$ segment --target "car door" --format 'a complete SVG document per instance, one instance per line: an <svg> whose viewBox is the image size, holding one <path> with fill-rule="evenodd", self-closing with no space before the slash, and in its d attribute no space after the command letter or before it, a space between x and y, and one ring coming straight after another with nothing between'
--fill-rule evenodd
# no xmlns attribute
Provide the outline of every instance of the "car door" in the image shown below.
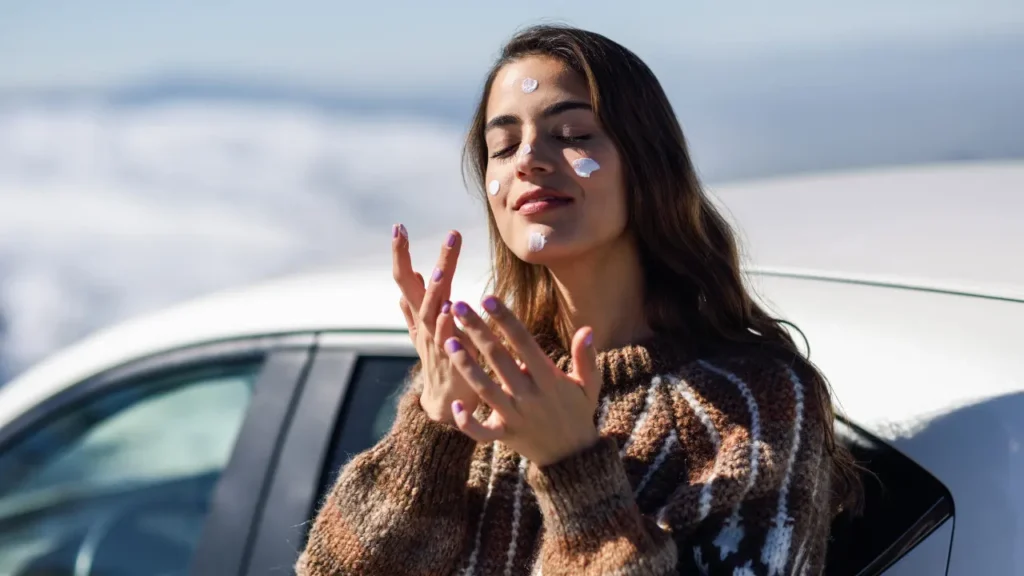
<svg viewBox="0 0 1024 576"><path fill-rule="evenodd" d="M395 416L398 395L416 358L406 333L378 333L344 334L321 334L310 370L287 431L282 441L282 448L267 494L266 504L244 573L249 576L289 574L304 545L310 522L323 495L332 483L339 469L350 457L372 446L388 431Z"/></svg>
<svg viewBox="0 0 1024 576"><path fill-rule="evenodd" d="M289 573L302 548L317 506L333 483L339 470L350 458L375 444L389 429L395 417L397 402L409 370L417 360L405 334L323 335L285 438L268 493L267 503L244 574L248 576L264 576ZM945 487L917 464L857 426L838 422L839 440L849 445L858 459L865 484L864 510L856 519L843 514L832 527L827 574L868 576L878 574L945 574L952 531L952 499Z"/></svg>
<svg viewBox="0 0 1024 576"><path fill-rule="evenodd" d="M0 430L0 573L16 576L105 576L227 574L240 563L259 505L267 470L308 360L312 336L246 340L199 346L143 359L75 384Z"/></svg>

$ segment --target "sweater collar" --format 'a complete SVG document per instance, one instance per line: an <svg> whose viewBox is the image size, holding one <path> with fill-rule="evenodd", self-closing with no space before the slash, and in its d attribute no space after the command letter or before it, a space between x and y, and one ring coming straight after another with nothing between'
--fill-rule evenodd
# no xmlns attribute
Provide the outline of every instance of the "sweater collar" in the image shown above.
<svg viewBox="0 0 1024 576"><path fill-rule="evenodd" d="M685 339L680 337L666 334L658 334L649 338L627 345L598 352L597 364L604 379L603 391L621 390L625 391L647 382L656 375L674 372L692 358L692 352L684 345ZM571 353L567 350L553 337L538 339L555 363L561 370L569 373L572 369Z"/></svg>

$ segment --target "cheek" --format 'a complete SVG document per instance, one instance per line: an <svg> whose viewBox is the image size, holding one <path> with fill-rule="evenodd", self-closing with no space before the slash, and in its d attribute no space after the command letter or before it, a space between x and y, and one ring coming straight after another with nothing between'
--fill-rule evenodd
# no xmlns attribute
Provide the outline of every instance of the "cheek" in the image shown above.
<svg viewBox="0 0 1024 576"><path fill-rule="evenodd" d="M601 223L601 228L612 227L619 229L625 227L628 214L628 200L625 182L620 166L615 156L601 158L605 161L600 163L600 168L592 172L589 178L583 177L577 177L588 197L588 202L592 208L590 217Z"/></svg>

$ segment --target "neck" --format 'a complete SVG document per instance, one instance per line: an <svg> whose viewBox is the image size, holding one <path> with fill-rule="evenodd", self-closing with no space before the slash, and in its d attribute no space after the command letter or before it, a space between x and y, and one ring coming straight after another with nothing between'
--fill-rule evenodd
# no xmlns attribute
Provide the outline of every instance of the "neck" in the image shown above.
<svg viewBox="0 0 1024 576"><path fill-rule="evenodd" d="M590 326L594 332L594 343L598 350L624 346L650 336L651 332L646 321L644 307L644 278L638 252L633 241L625 238L608 247L549 267L562 297L568 319L573 331L584 326Z"/></svg>

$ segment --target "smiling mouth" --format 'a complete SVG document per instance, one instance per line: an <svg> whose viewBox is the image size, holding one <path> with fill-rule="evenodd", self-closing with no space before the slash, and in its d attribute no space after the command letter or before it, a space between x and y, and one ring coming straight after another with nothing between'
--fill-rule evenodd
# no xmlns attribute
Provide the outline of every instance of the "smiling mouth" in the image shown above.
<svg viewBox="0 0 1024 576"><path fill-rule="evenodd" d="M570 198L555 196L538 196L538 197L530 199L522 203L517 210L520 214L528 215L537 214L569 205L574 201Z"/></svg>

